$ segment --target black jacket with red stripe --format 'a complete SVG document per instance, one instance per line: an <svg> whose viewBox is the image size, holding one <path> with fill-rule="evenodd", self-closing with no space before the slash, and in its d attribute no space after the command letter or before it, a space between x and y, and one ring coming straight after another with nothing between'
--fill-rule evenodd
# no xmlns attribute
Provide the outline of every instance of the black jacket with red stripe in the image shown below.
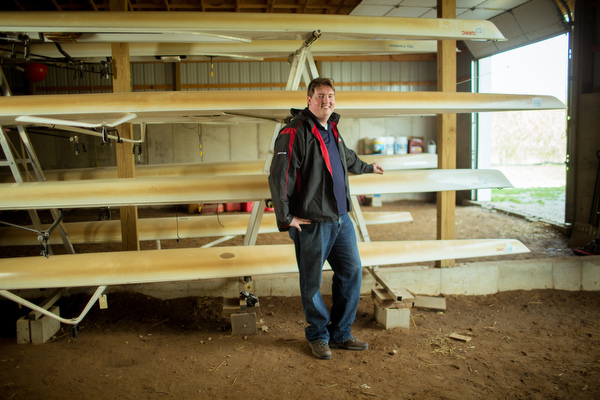
<svg viewBox="0 0 600 400"><path fill-rule="evenodd" d="M334 195L333 182L328 151L319 131L307 109L301 110L291 109L293 119L280 131L275 143L273 159L270 168L269 183L279 231L288 230L294 216L318 222L335 221L339 218L336 200ZM354 174L373 173L373 166L362 161L351 149L347 148L338 131L339 114L333 113L330 117L334 134L336 139L345 177L348 210L351 210L351 204L348 180L348 171Z"/></svg>

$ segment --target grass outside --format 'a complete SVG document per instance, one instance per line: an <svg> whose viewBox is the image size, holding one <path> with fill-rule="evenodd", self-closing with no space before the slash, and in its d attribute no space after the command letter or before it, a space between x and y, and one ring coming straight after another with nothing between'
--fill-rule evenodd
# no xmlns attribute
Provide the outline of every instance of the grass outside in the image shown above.
<svg viewBox="0 0 600 400"><path fill-rule="evenodd" d="M561 187L537 188L521 188L499 189L493 189L491 201L494 202L511 202L517 204L535 204L544 205L550 202L564 201L565 197L565 186Z"/></svg>

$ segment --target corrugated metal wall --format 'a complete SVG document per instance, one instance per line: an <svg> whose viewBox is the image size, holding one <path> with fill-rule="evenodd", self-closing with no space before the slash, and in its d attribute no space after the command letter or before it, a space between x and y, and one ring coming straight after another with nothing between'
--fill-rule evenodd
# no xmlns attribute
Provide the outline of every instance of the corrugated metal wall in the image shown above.
<svg viewBox="0 0 600 400"><path fill-rule="evenodd" d="M341 62L320 62L321 75L333 78L338 83L337 90L409 91L418 91L435 90L436 74L436 63L424 61L407 62L391 61L341 61ZM287 62L181 62L181 90L283 90L288 78L290 66ZM49 67L48 77L34 86L37 94L107 92L111 91L112 79L102 78L98 68L86 66L82 69ZM176 63L132 63L131 70L133 91L176 90Z"/></svg>

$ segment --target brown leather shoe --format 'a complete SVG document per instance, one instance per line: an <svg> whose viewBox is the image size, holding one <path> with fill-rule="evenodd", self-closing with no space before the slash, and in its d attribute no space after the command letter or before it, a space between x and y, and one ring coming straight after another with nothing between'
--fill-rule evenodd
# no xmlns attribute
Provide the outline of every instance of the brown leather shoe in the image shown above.
<svg viewBox="0 0 600 400"><path fill-rule="evenodd" d="M327 342L323 340L318 341L310 342L309 343L310 345L314 356L319 359L330 359L332 358L332 354L329 346Z"/></svg>
<svg viewBox="0 0 600 400"><path fill-rule="evenodd" d="M368 349L368 343L360 340L352 336L351 338L341 343L331 341L328 346L333 349L343 349L347 350L360 351Z"/></svg>

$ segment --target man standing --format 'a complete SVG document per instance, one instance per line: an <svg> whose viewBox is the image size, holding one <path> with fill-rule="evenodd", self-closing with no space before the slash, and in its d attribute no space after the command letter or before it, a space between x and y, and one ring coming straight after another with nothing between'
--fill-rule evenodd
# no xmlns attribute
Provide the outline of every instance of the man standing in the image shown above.
<svg viewBox="0 0 600 400"><path fill-rule="evenodd" d="M307 92L308 107L303 110L291 109L293 119L280 131L275 144L274 155L270 170L269 183L279 231L287 230L295 245L296 257L299 270L301 298L306 319L309 325L304 332L314 355L320 359L331 359L331 347L351 350L367 350L368 344L353 337L351 331L359 302L362 277L362 269L354 227L348 213L351 209L348 181L348 172L355 174L385 172L378 164L367 164L360 160L354 151L347 148L338 131L339 115L335 113L335 88L331 79L317 77L309 84ZM327 259L334 273L332 287L333 302L330 314L320 292L323 265Z"/></svg>

